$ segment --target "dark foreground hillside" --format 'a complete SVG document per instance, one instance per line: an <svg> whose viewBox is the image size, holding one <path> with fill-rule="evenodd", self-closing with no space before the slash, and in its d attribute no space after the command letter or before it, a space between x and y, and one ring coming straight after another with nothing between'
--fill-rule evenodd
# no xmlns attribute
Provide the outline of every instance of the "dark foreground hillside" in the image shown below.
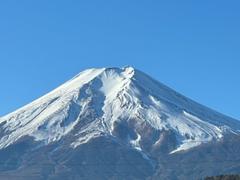
<svg viewBox="0 0 240 180"><path fill-rule="evenodd" d="M212 177L208 177L204 180L240 180L240 175L222 175L220 176Z"/></svg>

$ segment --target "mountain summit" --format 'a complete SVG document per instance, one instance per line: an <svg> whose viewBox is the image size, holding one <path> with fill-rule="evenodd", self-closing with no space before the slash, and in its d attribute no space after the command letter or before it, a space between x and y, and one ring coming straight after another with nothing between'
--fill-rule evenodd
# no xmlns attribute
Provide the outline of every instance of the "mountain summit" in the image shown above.
<svg viewBox="0 0 240 180"><path fill-rule="evenodd" d="M96 143L98 148L104 149L105 139L111 145L116 143L140 156L141 161L146 161L152 171L146 171L147 173L142 176L144 179L159 165L155 157L164 154L171 156L178 154L187 153L197 148L199 149L210 144L219 144L223 142L226 137L238 137L240 133L240 122L210 109L195 102L187 98L153 79L144 73L131 67L123 68L110 68L88 69L82 72L53 91L16 111L5 116L0 119L0 151L4 151L19 144L26 141L30 142L30 147L27 151L36 151L43 149L51 154L69 149L73 152L87 146L100 139L104 142ZM48 147L55 147L49 152L45 149ZM128 179L123 174L118 175L124 179ZM130 179L139 177L132 175ZM96 178L86 176L87 179ZM47 175L46 177L50 179L51 175ZM22 167L21 162L18 168ZM112 152L117 150L113 148ZM108 176L104 175L103 179Z"/></svg>

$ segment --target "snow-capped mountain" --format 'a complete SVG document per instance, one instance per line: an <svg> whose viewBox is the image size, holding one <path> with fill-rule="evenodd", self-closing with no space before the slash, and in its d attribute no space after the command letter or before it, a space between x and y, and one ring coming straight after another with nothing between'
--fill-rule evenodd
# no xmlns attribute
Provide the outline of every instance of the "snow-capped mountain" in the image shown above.
<svg viewBox="0 0 240 180"><path fill-rule="evenodd" d="M123 68L111 68L89 69L82 72L56 89L44 96L6 116L0 118L0 150L4 150L20 142L27 137L33 138L34 143L38 144L32 149L36 149L58 144L53 152L63 146L73 150L91 142L98 138L106 137L140 153L146 159L151 159L153 152L163 151L170 155L178 154L180 152L186 152L201 145L212 143L220 143L225 137L232 136L238 136L240 133L240 122L231 118L214 111L191 100L158 82L142 72L131 67Z"/></svg>
<svg viewBox="0 0 240 180"><path fill-rule="evenodd" d="M12 144L22 137L28 135L33 137L37 141L42 141L46 144L57 141L70 132L79 124L83 124L75 133L76 138L74 138L70 145L74 148L94 137L99 136L104 134L114 136L114 126L117 122L134 120L134 136L127 137L130 144L141 151L141 134L137 131L145 123L157 130L173 130L177 136L178 142L178 146L173 152L181 150L185 150L211 140L219 140L227 133L239 133L240 127L240 122L237 121L206 108L179 94L167 87L155 81L145 74L131 67L127 67L122 69L116 68L89 69L82 72L72 79L48 94L20 109L2 118L0 124L4 124L2 127L3 132L0 141L0 148L4 148ZM93 117L87 122L81 122L87 115Z"/></svg>

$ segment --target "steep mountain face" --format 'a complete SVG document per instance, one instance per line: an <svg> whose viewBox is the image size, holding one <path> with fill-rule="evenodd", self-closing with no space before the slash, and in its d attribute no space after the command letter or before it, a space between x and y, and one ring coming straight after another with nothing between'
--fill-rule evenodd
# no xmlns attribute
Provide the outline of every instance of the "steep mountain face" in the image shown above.
<svg viewBox="0 0 240 180"><path fill-rule="evenodd" d="M9 179L18 179L30 177L37 179L153 179L187 179L193 177L203 177L209 175L222 174L222 169L231 164L230 172L240 170L237 156L239 152L240 122L201 105L185 97L130 66L122 69L117 68L87 69L72 79L46 95L12 113L0 118L0 160L2 164L0 175ZM199 168L193 171L191 167L192 156ZM181 168L176 166L176 162L182 162ZM231 160L230 164L225 161L225 156ZM214 167L212 171L207 170L209 165ZM221 159L224 163L217 163L216 159ZM218 152L212 152L216 147Z"/></svg>

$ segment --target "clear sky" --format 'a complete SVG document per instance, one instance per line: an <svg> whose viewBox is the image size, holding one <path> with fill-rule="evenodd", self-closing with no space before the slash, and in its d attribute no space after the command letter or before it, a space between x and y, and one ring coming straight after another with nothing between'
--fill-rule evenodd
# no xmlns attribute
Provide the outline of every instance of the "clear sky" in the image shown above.
<svg viewBox="0 0 240 180"><path fill-rule="evenodd" d="M27 0L9 0L0 2L0 117L43 95L84 69L91 67L106 67L130 65L147 73L153 77L185 95L201 103L240 120L240 0L203 0L199 1L193 0L182 1L178 0L161 1L157 0L123 0L119 1L111 0L64 0L43 0L39 1Z"/></svg>

